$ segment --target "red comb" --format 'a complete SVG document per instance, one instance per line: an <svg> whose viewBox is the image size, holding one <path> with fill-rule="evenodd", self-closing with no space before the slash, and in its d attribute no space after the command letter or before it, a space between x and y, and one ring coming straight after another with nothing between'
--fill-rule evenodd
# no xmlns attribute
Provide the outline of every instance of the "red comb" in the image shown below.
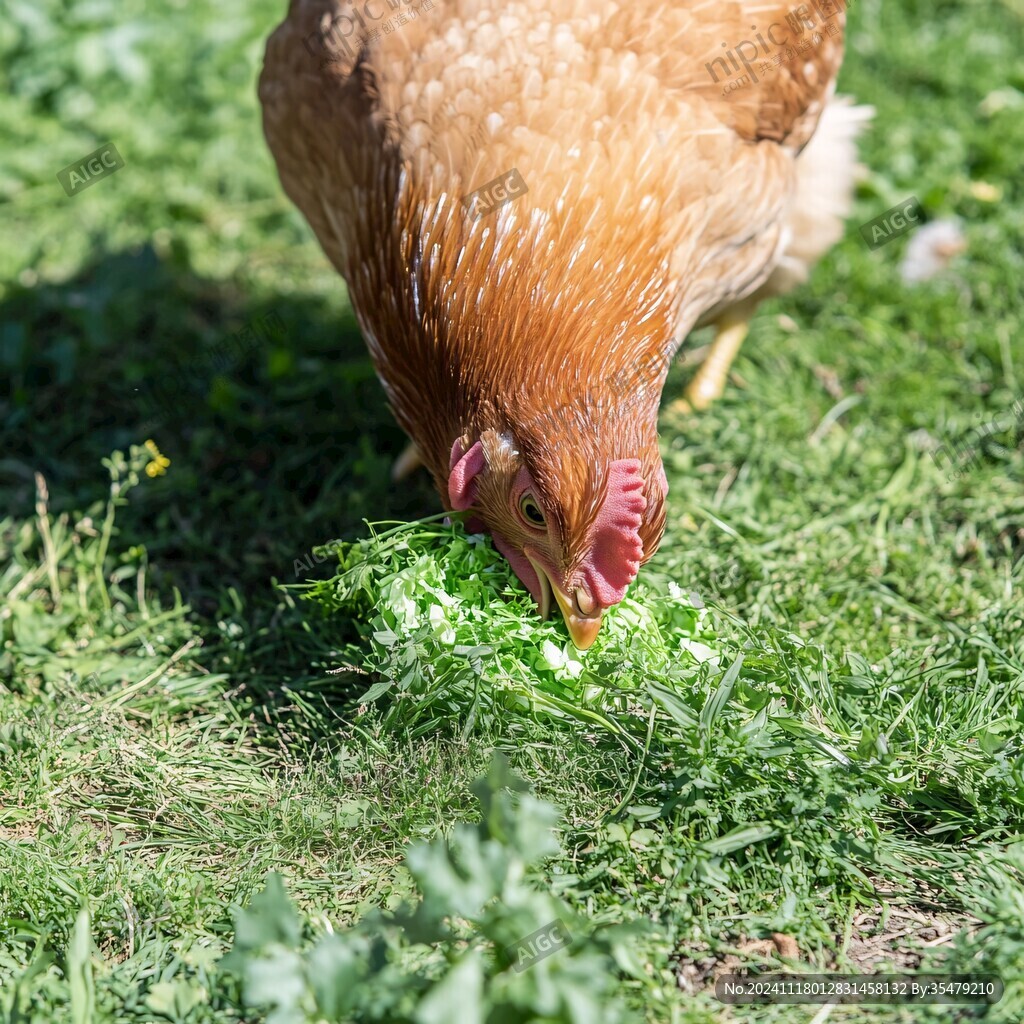
<svg viewBox="0 0 1024 1024"><path fill-rule="evenodd" d="M457 511L464 511L474 504L476 496L476 478L486 465L486 459L481 441L477 441L468 451L464 450L461 440L456 439L452 447L450 457L450 474L448 484L448 494L451 507Z"/></svg>
<svg viewBox="0 0 1024 1024"><path fill-rule="evenodd" d="M614 461L609 468L606 497L590 532L591 550L582 568L590 593L600 606L609 607L621 601L628 586L637 576L644 551L639 530L647 503L643 493L644 480L640 472L641 462L635 458Z"/></svg>

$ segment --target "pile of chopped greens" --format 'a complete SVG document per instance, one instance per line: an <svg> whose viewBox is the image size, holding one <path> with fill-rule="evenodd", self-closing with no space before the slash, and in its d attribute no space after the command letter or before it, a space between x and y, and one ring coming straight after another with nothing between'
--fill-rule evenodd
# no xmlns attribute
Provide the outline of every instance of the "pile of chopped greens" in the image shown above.
<svg viewBox="0 0 1024 1024"><path fill-rule="evenodd" d="M438 705L465 708L470 728L480 716L489 717L496 706L577 719L624 736L644 732L652 681L674 688L692 685L701 675L701 665L719 666L706 610L695 605L674 582L661 594L638 582L623 601L607 613L596 643L585 653L574 648L560 619L541 622L533 600L486 536L467 534L460 522L444 525L435 517L380 532L372 525L369 538L326 546L340 557L337 576L311 585L308 597L327 611L353 620L360 640L346 648L356 667L379 678L362 697L368 703L390 694L395 701L415 704L415 718Z"/></svg>

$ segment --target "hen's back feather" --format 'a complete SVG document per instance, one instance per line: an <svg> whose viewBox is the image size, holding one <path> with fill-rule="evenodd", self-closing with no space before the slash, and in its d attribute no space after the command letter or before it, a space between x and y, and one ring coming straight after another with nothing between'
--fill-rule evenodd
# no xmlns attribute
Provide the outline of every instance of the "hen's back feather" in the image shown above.
<svg viewBox="0 0 1024 1024"><path fill-rule="evenodd" d="M697 0L672 4L655 0L437 0L401 25L386 1L292 0L288 17L269 40L260 85L265 130L286 190L307 217L328 255L347 279L358 316L396 413L436 472L469 405L545 393L545 410L578 410L582 382L607 379L691 328L709 310L725 308L764 287L789 242L798 154L812 136L831 92L842 55L843 12L829 19L835 30L799 54L786 0ZM460 208L459 198L515 167L530 191L494 215L475 221ZM787 34L795 53L769 70L746 72L735 56ZM426 425L416 419L426 393L443 405ZM423 327L402 333L400 351L380 339L409 322ZM656 410L659 387L637 416Z"/></svg>
<svg viewBox="0 0 1024 1024"><path fill-rule="evenodd" d="M764 236L785 200L794 156L812 135L841 63L842 11L830 20L840 31L765 73L754 72L758 80L728 93L727 71L739 77L746 72L735 53L757 50L770 61L757 42L796 37L786 19L790 0L598 3L588 0L441 0L385 35L370 15L379 11L394 19L384 0L364 5L318 0L292 0L289 16L269 42L261 85L266 131L289 193L303 208L335 263L343 263L352 217L333 216L313 199L330 187L334 213L358 214L359 191L376 186L382 140L394 143L393 160L407 161L424 195L463 194L515 166L529 185L528 208L551 211L566 203L598 207L605 226L656 217L661 242L673 248L675 273L708 276L707 285L688 281L690 303L703 304L723 253L728 256L731 289L746 288L763 251L775 247L778 237ZM737 251L758 235L746 271L735 262ZM335 40L322 45L315 34L335 21Z"/></svg>

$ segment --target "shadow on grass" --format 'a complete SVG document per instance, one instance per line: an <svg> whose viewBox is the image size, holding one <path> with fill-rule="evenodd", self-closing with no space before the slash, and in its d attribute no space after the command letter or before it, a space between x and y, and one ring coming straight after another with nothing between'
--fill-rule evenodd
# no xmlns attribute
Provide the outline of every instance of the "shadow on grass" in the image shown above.
<svg viewBox="0 0 1024 1024"><path fill-rule="evenodd" d="M237 285L199 279L175 255L163 260L149 247L106 255L65 283L14 288L0 308L0 506L20 519L33 514L35 470L45 474L52 512L86 508L106 494L108 482L101 458L152 437L170 463L164 475L145 480L118 515L117 551L142 543L149 553L151 583L165 596L177 588L196 614L222 636L225 619L243 625L245 666L221 646L217 669L263 678L268 696L282 680L309 674L308 648L292 643L284 618L303 623L306 614L284 608L271 580L288 583L329 572L330 563L306 570L312 545L363 533L362 519L414 518L438 511L437 497L426 473L396 489L389 480L391 461L406 442L388 409L353 316L327 310L316 297L249 301ZM155 408L144 399L146 383L156 383L163 401Z"/></svg>

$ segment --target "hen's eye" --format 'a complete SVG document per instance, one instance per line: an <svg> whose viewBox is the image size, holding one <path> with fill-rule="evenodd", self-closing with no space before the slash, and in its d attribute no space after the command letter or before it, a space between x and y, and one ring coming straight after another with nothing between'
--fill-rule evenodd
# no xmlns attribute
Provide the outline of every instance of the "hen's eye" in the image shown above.
<svg viewBox="0 0 1024 1024"><path fill-rule="evenodd" d="M527 493L520 500L519 504L520 512L528 524L535 526L545 526L545 517L537 501L531 493Z"/></svg>

